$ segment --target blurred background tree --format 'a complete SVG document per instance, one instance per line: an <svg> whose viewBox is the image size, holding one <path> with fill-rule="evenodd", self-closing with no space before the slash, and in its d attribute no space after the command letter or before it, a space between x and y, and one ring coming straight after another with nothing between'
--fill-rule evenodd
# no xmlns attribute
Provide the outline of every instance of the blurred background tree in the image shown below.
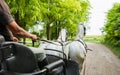
<svg viewBox="0 0 120 75"><path fill-rule="evenodd" d="M105 33L105 41L107 41L111 42L114 46L119 46L120 48L120 4L119 3L115 3L113 7L108 11L107 16L107 20L103 30Z"/></svg>
<svg viewBox="0 0 120 75"><path fill-rule="evenodd" d="M18 24L25 29L30 31L36 33L36 34L41 36L41 34L47 37L47 39L56 39L58 36L60 29L66 27L69 32L70 37L75 36L77 29L77 25L81 22L87 22L88 20L89 11L90 7L90 4L88 0L11 0L6 0L10 7L11 12L15 19ZM38 30L37 32L34 28L33 30L34 27L37 23L37 21L42 22L44 23L42 33L39 34L40 31ZM41 24L40 25L41 27Z"/></svg>

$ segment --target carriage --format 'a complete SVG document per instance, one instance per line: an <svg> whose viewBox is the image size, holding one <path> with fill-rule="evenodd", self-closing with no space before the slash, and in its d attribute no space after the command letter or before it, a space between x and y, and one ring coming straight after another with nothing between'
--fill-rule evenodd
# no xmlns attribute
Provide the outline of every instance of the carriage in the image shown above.
<svg viewBox="0 0 120 75"><path fill-rule="evenodd" d="M77 73L80 73L75 71L78 71L78 64L76 62L72 61L66 61L62 59L58 59L59 57L54 56L46 57L49 63L44 65L37 61L37 60L34 53L29 49L31 48L28 48L28 47L18 43L12 42L5 42L3 37L1 35L0 38L0 68L1 66L0 71L0 75L80 75ZM52 59L50 58L55 59L54 61L52 60L52 62L48 60ZM78 74L74 74L71 72L74 72ZM72 68L73 66L74 68L74 69ZM69 66L70 64L71 66ZM69 68L71 67L71 69ZM76 66L76 70L75 68Z"/></svg>
<svg viewBox="0 0 120 75"><path fill-rule="evenodd" d="M65 42L66 38L67 37L60 36L62 37L58 37L58 41L56 42L51 41L47 40L41 40L41 41L45 42L40 45L39 49L44 49L46 52L45 56L46 54L45 60L47 61L42 60L38 60L37 57L37 56L41 56L44 54L39 54L39 55L33 52L32 49L26 46L19 43L11 42L6 42L4 41L4 37L0 36L0 69L0 75L80 75L80 66L82 66L81 63L83 64L83 61L79 61L82 59L84 60L86 52L85 48L86 46L83 41L79 40L77 40L70 42ZM68 50L66 51L68 52L62 51L67 49L71 49L69 50ZM76 56L80 58L79 59L75 59L75 60L73 59L77 57ZM74 48L75 44L79 44L75 47ZM74 46L71 47L72 44L74 44ZM81 50L80 50L79 46L80 47L81 45ZM73 48L77 50L71 50L72 49L74 49ZM65 34L64 32L63 36ZM73 55L74 55L74 57L72 57ZM74 53L76 54L72 54L73 53ZM83 47L83 51L82 49ZM68 56L69 54L70 56ZM47 46L49 47L46 47ZM51 48L52 47L54 48ZM71 51L73 52L70 52Z"/></svg>

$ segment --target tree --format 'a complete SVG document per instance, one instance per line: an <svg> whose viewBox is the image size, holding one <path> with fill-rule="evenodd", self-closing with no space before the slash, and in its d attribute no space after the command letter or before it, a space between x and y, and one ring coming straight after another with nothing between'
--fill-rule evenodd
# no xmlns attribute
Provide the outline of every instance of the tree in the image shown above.
<svg viewBox="0 0 120 75"><path fill-rule="evenodd" d="M58 34L61 28L65 27L72 33L70 34L75 34L77 29L77 26L79 22L87 21L88 19L87 17L89 13L90 4L88 0L11 0L13 1L9 0L6 0L8 3L11 9L11 11L12 15L16 18L15 19L20 26L27 30L31 27L33 26L31 25L35 25L36 21L40 21L44 22L45 25L44 26L46 30L45 30L47 35L47 39L50 39L50 36L54 37L55 36L58 36ZM54 34L54 36L52 35Z"/></svg>
<svg viewBox="0 0 120 75"><path fill-rule="evenodd" d="M66 27L70 32L75 34L76 32L78 23L83 21L87 21L87 17L89 13L89 11L88 11L90 7L89 2L86 0L39 0L42 2L40 2L43 7L42 8L42 17L43 17L42 19L46 26L46 29L47 39L50 39L50 35L54 34L54 36L56 36L60 30L61 28ZM52 28L52 32L51 30Z"/></svg>
<svg viewBox="0 0 120 75"><path fill-rule="evenodd" d="M36 21L41 20L41 15L39 13L41 12L40 9L41 6L39 4L39 0L11 0L13 1L9 0L6 0L6 1L8 4L10 8L10 10L15 20L20 26L26 30L29 30L31 26L32 27L36 22ZM24 41L23 42L25 43L25 38L23 38ZM18 38L20 38L19 36Z"/></svg>
<svg viewBox="0 0 120 75"><path fill-rule="evenodd" d="M39 3L39 0L11 0L13 1L9 0L6 0L9 5L11 12L15 19L18 24L22 27L27 30L33 25L34 25L36 21L41 20L41 15L38 13L42 12L40 11L40 7L41 7Z"/></svg>
<svg viewBox="0 0 120 75"><path fill-rule="evenodd" d="M113 44L113 42L117 45L119 45L120 43L120 4L119 3L115 3L113 7L111 7L113 8L109 10L107 14L107 21L104 28L104 32L106 33L105 37L107 38L105 39L109 39L109 42L110 40Z"/></svg>

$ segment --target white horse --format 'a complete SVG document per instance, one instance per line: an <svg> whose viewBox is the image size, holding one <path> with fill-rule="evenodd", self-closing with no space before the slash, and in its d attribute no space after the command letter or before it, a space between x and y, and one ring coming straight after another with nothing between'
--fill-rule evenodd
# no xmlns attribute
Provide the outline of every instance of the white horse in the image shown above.
<svg viewBox="0 0 120 75"><path fill-rule="evenodd" d="M86 27L85 29L84 23L80 23L78 26L78 30L77 34L76 39L81 39L82 41L84 37L86 32Z"/></svg>
<svg viewBox="0 0 120 75"><path fill-rule="evenodd" d="M66 42L67 40L67 35L68 33L66 29L64 28L62 29L61 30L59 34L59 36L57 40L59 42Z"/></svg>
<svg viewBox="0 0 120 75"><path fill-rule="evenodd" d="M62 29L61 30L59 34L59 36L57 40L57 41L44 40L39 47L41 49L45 50L45 53L48 55L54 55L59 57L64 58L63 52L64 54L63 48L63 44L66 40L67 38L66 34L67 36L67 32L65 28L64 28Z"/></svg>
<svg viewBox="0 0 120 75"><path fill-rule="evenodd" d="M53 50L57 50L61 52L65 53L66 57L65 59L69 60L73 60L77 62L79 65L81 70L83 63L83 62L86 56L86 52L85 45L82 39L83 39L83 36L84 30L82 25L79 25L78 30L78 32L75 40L73 41L67 41L67 33L66 29L62 29L59 34L59 36L57 40L58 41L49 41L42 43L39 47L45 50L46 55L47 54L58 56L62 58L65 58L62 56L64 55L58 52ZM49 51L50 50L46 50L44 49L46 48L51 50Z"/></svg>
<svg viewBox="0 0 120 75"><path fill-rule="evenodd" d="M66 45L64 47L64 53L65 51L67 56L68 55L67 57L71 58L69 59L76 61L79 65L81 71L83 64L83 63L86 56L87 51L86 50L86 45L83 41L84 33L84 29L83 24L80 24L78 27L78 32L76 36L76 39L73 41L72 41Z"/></svg>

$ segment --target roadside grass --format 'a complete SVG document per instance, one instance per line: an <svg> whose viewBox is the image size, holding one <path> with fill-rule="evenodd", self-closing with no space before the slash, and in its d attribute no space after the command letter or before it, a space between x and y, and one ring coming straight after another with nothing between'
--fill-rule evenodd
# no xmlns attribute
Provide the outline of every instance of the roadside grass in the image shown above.
<svg viewBox="0 0 120 75"><path fill-rule="evenodd" d="M117 47L112 44L110 43L112 42L108 42L104 41L104 36L85 36L85 39L84 37L85 42L99 43L104 45L110 49L119 59L120 57L120 47L117 46Z"/></svg>
<svg viewBox="0 0 120 75"><path fill-rule="evenodd" d="M28 46L32 47L33 45L32 40L28 38L26 38L26 40L25 45ZM38 47L40 44L40 42L34 42L34 47ZM23 39L21 39L20 42L23 43Z"/></svg>
<svg viewBox="0 0 120 75"><path fill-rule="evenodd" d="M30 42L28 43L27 41L26 46L28 46L32 47L33 46L32 42ZM41 44L39 42L35 42L34 45L34 47L37 47Z"/></svg>
<svg viewBox="0 0 120 75"><path fill-rule="evenodd" d="M103 36L92 35L90 36L85 36L84 41L87 42L99 43L103 42L102 41Z"/></svg>

